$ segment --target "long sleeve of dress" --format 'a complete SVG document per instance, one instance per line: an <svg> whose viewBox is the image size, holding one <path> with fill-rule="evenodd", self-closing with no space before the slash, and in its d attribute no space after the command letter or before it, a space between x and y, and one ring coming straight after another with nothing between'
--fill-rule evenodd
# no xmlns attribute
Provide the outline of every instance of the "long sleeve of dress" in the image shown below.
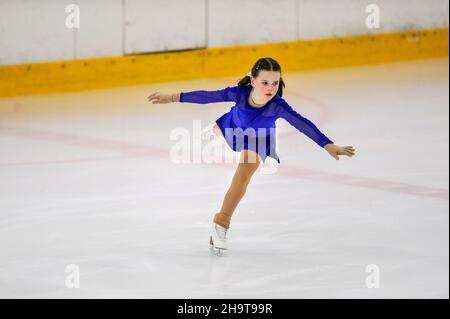
<svg viewBox="0 0 450 319"><path fill-rule="evenodd" d="M189 92L182 92L180 95L180 102L194 103L203 104L219 102L232 101L236 101L237 96L239 87L235 86L236 87L227 87L224 89L212 91L206 91L202 90Z"/></svg>
<svg viewBox="0 0 450 319"><path fill-rule="evenodd" d="M323 148L326 144L333 143L330 139L321 132L312 122L295 111L288 103L284 102L279 113L279 116L284 119L289 123L311 139Z"/></svg>

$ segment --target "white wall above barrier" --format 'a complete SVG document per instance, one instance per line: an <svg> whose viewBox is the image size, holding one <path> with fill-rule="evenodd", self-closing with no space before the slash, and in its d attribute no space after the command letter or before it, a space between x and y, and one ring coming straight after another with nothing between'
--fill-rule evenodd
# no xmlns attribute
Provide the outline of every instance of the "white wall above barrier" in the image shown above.
<svg viewBox="0 0 450 319"><path fill-rule="evenodd" d="M124 14L125 18L125 54L179 50L206 47L206 0L191 0L187 1L173 0L153 0L149 1L135 0L126 0L125 10Z"/></svg>
<svg viewBox="0 0 450 319"><path fill-rule="evenodd" d="M124 46L123 39L123 1L121 0L89 0L77 0L80 10L80 28L76 30L76 49L75 54L76 58L84 58L100 56L115 56L122 55Z"/></svg>
<svg viewBox="0 0 450 319"><path fill-rule="evenodd" d="M226 1L209 1L208 20L209 27L208 32L208 47L215 47L261 43L265 43L287 41L295 41L297 38L297 0L248 0L244 1L240 0L230 0Z"/></svg>
<svg viewBox="0 0 450 319"><path fill-rule="evenodd" d="M449 0L378 0L374 1L360 0L341 0L337 1L323 0L298 0L299 34L298 40L327 38L354 35L365 35L373 33L378 33L448 27L449 23L448 18ZM369 16L375 16L379 14L379 27L373 27L373 25L366 23Z"/></svg>
<svg viewBox="0 0 450 319"><path fill-rule="evenodd" d="M253 0L47 0L0 0L0 65L16 64L147 53L203 48L327 38L353 35L449 27L449 0ZM68 6L78 7L79 28L69 28L66 22L77 12L67 11ZM368 17L375 14L373 7L378 13L379 27L368 27L367 22Z"/></svg>
<svg viewBox="0 0 450 319"><path fill-rule="evenodd" d="M0 0L0 65L11 64L22 64L31 62L57 60L75 59L75 44L74 29L67 28L65 24L67 14L65 11L66 6L74 2L69 0L51 1L19 0Z"/></svg>

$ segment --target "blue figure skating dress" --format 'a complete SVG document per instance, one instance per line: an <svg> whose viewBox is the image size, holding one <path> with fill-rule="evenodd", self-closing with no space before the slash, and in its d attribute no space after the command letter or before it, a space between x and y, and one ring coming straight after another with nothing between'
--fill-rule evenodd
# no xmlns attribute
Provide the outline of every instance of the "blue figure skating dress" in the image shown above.
<svg viewBox="0 0 450 319"><path fill-rule="evenodd" d="M216 122L223 134L227 143L234 151L239 152L244 149L252 150L258 153L264 163L267 157L271 157L280 163L280 159L276 151L276 129L275 122L278 118L282 118L310 138L322 148L326 145L333 142L329 139L309 120L298 113L281 97L277 94L262 107L254 107L250 105L248 101L252 86L249 85L245 86L236 86L214 91L206 91L202 90L189 92L182 92L180 95L180 102L185 103L194 103L203 104L229 101L235 103L228 112L221 116Z"/></svg>

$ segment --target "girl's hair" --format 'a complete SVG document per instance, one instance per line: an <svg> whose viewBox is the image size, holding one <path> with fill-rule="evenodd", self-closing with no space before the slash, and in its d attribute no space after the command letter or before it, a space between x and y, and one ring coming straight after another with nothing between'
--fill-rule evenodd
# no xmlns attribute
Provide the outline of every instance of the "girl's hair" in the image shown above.
<svg viewBox="0 0 450 319"><path fill-rule="evenodd" d="M253 67L251 71L251 75L255 78L258 76L261 70L270 71L277 71L281 73L281 68L278 62L273 59L269 57L265 57L267 58L262 58L257 61ZM247 75L238 82L238 86L244 87L245 86L250 85L250 77L251 76ZM285 84L281 76L279 87L277 93L280 97L282 97L283 91L283 87L285 87Z"/></svg>

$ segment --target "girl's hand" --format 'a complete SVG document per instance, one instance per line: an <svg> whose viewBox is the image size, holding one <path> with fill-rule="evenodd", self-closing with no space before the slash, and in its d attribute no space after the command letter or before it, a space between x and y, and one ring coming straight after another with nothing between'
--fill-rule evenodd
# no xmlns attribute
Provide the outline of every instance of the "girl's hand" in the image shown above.
<svg viewBox="0 0 450 319"><path fill-rule="evenodd" d="M171 103L179 101L179 94L163 94L158 92L154 92L156 93L153 93L148 96L148 100L149 102L153 101L152 104L160 104Z"/></svg>
<svg viewBox="0 0 450 319"><path fill-rule="evenodd" d="M354 155L355 155L355 149L351 146L343 146L345 147L334 145L336 144L328 144L323 147L327 150L329 154L337 160L339 160L338 154L339 155L345 155L350 157Z"/></svg>

